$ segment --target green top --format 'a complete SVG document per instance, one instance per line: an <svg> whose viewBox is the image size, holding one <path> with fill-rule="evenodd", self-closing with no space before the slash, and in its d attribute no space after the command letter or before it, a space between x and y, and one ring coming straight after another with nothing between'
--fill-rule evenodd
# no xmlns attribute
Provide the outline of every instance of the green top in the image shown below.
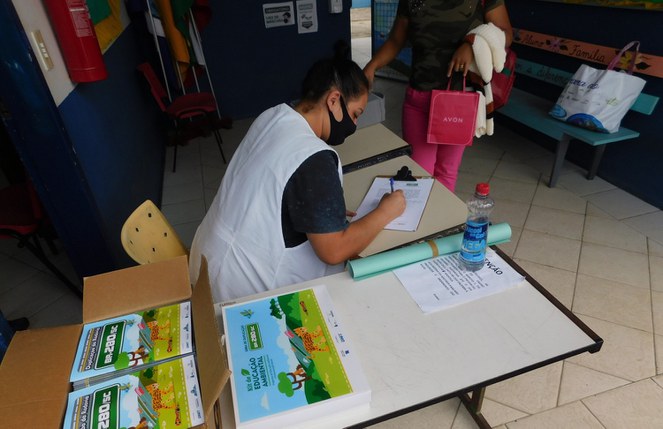
<svg viewBox="0 0 663 429"><path fill-rule="evenodd" d="M485 0L485 7L481 6L482 0L399 0L397 15L409 18L407 38L412 47L412 71L410 77L410 85L417 90L428 90L446 88L447 82L446 74L448 66L453 54L469 31L484 23L484 9L489 10L504 4L504 0Z"/></svg>

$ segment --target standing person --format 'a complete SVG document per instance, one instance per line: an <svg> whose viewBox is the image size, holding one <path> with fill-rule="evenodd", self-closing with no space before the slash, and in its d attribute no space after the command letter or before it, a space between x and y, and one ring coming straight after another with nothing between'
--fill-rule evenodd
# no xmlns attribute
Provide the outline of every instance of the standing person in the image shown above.
<svg viewBox="0 0 663 429"><path fill-rule="evenodd" d="M369 85L366 77L359 66L347 58L347 48L343 48L334 58L317 61L309 71L303 83L301 101L293 108L286 104L280 104L264 112L255 120L232 158L215 199L195 235L190 253L190 272L192 280L196 282L202 255L206 256L214 300L219 302L342 271L344 261L362 251L390 221L399 216L405 210L405 199L402 190L386 194L376 209L367 216L348 224L342 186L342 170L337 153L329 146L338 144L355 131L357 119L363 112L367 104Z"/></svg>
<svg viewBox="0 0 663 429"><path fill-rule="evenodd" d="M402 112L402 136L412 147L412 158L450 190L454 191L464 146L428 144L426 140L431 89L446 89L448 81L453 72L462 72L464 77L474 58L472 45L464 39L468 32L482 24L490 22L505 32L506 47L510 46L512 39L512 30L504 0L399 0L397 15L388 38L365 67L364 72L371 83L374 79L375 71L392 61L408 41L412 47L412 60L411 73ZM454 89L462 89L461 82L452 81Z"/></svg>

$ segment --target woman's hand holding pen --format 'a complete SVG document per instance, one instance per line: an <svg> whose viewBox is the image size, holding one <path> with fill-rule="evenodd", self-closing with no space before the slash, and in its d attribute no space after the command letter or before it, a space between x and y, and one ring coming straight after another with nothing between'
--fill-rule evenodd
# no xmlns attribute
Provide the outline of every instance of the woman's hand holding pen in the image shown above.
<svg viewBox="0 0 663 429"><path fill-rule="evenodd" d="M390 221L396 218L401 215L404 211L406 207L406 202L404 194L402 190L396 190L393 192L384 194L381 199L376 210L381 210L389 217Z"/></svg>

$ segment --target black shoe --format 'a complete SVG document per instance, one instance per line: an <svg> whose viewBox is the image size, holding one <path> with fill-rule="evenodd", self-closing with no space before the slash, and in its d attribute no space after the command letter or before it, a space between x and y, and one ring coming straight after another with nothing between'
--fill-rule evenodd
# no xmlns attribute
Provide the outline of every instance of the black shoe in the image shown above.
<svg viewBox="0 0 663 429"><path fill-rule="evenodd" d="M29 322L28 318L23 317L21 318L16 319L12 320L9 320L8 322L11 328L15 331L21 331L26 330L29 326Z"/></svg>

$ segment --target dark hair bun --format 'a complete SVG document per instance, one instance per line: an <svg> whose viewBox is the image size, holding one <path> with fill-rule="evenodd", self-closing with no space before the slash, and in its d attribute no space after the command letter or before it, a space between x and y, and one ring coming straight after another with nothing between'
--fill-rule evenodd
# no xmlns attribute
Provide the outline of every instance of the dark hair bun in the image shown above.
<svg viewBox="0 0 663 429"><path fill-rule="evenodd" d="M339 60L349 60L351 56L351 48L349 44L343 39L339 39L334 45L334 60L338 61Z"/></svg>
<svg viewBox="0 0 663 429"><path fill-rule="evenodd" d="M343 96L349 99L356 97L364 93L368 92L369 88L368 80L360 67L350 59L351 50L349 44L343 40L338 40L334 45L334 57L318 60L309 70L302 84L302 100L306 100L315 102L319 101L326 92L332 88L337 88Z"/></svg>

